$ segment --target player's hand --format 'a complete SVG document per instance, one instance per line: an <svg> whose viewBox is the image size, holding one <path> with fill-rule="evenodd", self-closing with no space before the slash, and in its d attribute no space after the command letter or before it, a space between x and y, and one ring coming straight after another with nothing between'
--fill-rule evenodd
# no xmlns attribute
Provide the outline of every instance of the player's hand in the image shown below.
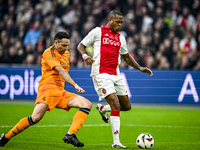
<svg viewBox="0 0 200 150"><path fill-rule="evenodd" d="M79 85L75 84L74 86L77 92L81 94L85 93L85 90L80 87Z"/></svg>
<svg viewBox="0 0 200 150"><path fill-rule="evenodd" d="M92 63L96 60L93 59L89 56L88 56L83 60L85 61L87 65L92 65Z"/></svg>
<svg viewBox="0 0 200 150"><path fill-rule="evenodd" d="M145 67L141 67L140 70L140 71L144 73L148 73L150 75L148 76L153 76L153 74L151 70L149 68Z"/></svg>

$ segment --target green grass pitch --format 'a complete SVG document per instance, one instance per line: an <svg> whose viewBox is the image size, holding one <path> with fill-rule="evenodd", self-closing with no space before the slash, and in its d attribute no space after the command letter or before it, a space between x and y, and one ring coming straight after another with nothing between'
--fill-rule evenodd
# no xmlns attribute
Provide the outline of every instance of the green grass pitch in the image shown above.
<svg viewBox="0 0 200 150"><path fill-rule="evenodd" d="M147 132L151 134L154 138L154 145L152 149L159 150L200 150L200 106L168 105L154 105L132 104L132 109L129 111L120 113L121 117L121 124L120 135L121 143L131 149L139 150L136 144L136 139L139 134ZM50 112L47 112L42 120L35 125L30 127L15 137L12 138L4 147L0 147L0 150L20 150L24 149L31 150L56 150L77 149L74 145L64 143L62 139L68 130L72 120L73 116L78 109L72 108L69 112L58 109L54 109ZM95 102L91 111L91 112L83 126L77 134L78 139L86 145L78 149L92 150L111 150L112 138L110 123L107 124L103 122L98 112L95 108ZM0 100L0 133L7 132L22 118L29 116L32 113L34 105L34 101L5 101Z"/></svg>

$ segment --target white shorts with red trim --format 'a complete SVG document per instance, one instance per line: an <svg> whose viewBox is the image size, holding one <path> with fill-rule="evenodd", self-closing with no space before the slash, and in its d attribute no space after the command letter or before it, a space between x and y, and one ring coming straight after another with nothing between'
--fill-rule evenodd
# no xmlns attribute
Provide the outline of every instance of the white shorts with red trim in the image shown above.
<svg viewBox="0 0 200 150"><path fill-rule="evenodd" d="M94 87L99 97L99 101L103 100L104 98L110 94L115 93L117 94L115 95L128 95L126 87L124 83L123 79L120 74L118 75L111 75L104 73L102 74L100 74L92 76L92 80L93 80Z"/></svg>

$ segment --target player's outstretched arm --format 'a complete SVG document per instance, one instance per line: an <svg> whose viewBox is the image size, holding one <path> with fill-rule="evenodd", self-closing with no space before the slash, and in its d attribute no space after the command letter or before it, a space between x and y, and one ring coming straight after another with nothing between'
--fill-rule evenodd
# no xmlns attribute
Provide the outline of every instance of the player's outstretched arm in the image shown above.
<svg viewBox="0 0 200 150"><path fill-rule="evenodd" d="M73 80L67 71L61 66L58 66L54 67L54 68L65 81L70 84L74 86L77 92L83 94L81 93L85 93L85 89L84 91L80 86L76 84L74 80Z"/></svg>
<svg viewBox="0 0 200 150"><path fill-rule="evenodd" d="M83 60L85 61L87 65L92 65L92 64L95 60L90 57L90 56L86 54L85 48L87 48L81 43L80 42L77 48L79 52L82 56Z"/></svg>
<svg viewBox="0 0 200 150"><path fill-rule="evenodd" d="M150 77L151 76L153 75L153 74L151 70L149 68L145 67L141 67L129 53L128 53L124 55L121 55L121 56L125 61L127 64L135 68L136 69L137 69L144 73L148 73Z"/></svg>

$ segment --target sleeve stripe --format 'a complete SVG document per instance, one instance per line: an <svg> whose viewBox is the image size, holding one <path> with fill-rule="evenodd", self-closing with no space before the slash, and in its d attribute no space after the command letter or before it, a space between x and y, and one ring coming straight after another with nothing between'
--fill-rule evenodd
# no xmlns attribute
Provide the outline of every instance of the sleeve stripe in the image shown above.
<svg viewBox="0 0 200 150"><path fill-rule="evenodd" d="M53 50L52 49L50 50L51 52L52 57L56 57L56 56Z"/></svg>

